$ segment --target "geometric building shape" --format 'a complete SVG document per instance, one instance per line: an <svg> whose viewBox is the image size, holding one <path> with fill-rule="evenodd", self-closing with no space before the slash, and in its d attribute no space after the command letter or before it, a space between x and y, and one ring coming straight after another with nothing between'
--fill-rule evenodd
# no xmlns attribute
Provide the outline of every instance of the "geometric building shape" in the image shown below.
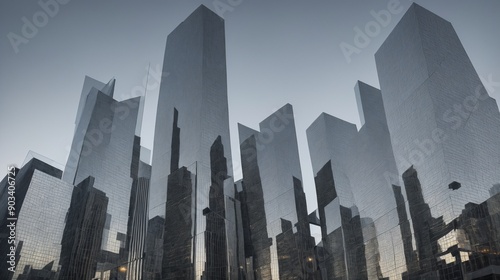
<svg viewBox="0 0 500 280"><path fill-rule="evenodd" d="M132 188L130 200L129 217L127 240L128 261L127 262L127 279L132 280L136 280L143 279L143 269L145 256L148 219L149 185L150 182L151 166L139 160L137 168L137 176L134 180ZM137 146L140 139L136 137ZM143 151L141 146L141 156ZM138 160L137 155L134 160Z"/></svg>
<svg viewBox="0 0 500 280"><path fill-rule="evenodd" d="M406 270L405 258L393 259L393 255L403 255L403 241L398 219L397 203L392 186L400 184L388 131L384 107L380 90L358 81L355 86L355 94L362 123L362 126L358 132L355 125L323 113L313 123L307 130L307 134L316 187L319 214L321 223L323 242L323 250L329 254L323 261L329 277L346 277L350 279L397 277ZM398 210L407 211L404 206Z"/></svg>
<svg viewBox="0 0 500 280"><path fill-rule="evenodd" d="M359 215L348 176L347 164L350 151L349 146L357 134L356 126L331 116L323 113L313 123L307 130L307 134L317 193L319 218L321 222L322 242L325 255L320 266L325 266L327 278L366 279L366 264L363 252L359 257L363 260L357 261L354 257L358 248L364 250L363 238Z"/></svg>
<svg viewBox="0 0 500 280"><path fill-rule="evenodd" d="M103 232L106 219L106 211L108 203L108 198L103 192L93 188L94 181L94 177L89 177L74 188L71 201L71 205L68 211L64 234L61 242L62 246L60 263L62 268L60 275L61 279L88 279L93 278L96 272L98 257L100 253Z"/></svg>
<svg viewBox="0 0 500 280"><path fill-rule="evenodd" d="M163 278L176 277L180 275L189 279L199 279L203 276L208 277L236 278L240 267L237 251L237 230L234 182L232 176L228 113L226 71L224 20L203 5L198 8L168 35L165 53L156 120L150 191L149 214L150 219L159 216L165 218L165 231L163 245L172 247L161 247L152 249L165 252L164 261L148 259L148 271L155 270L154 274L164 273ZM176 251L183 256L178 259L178 266L166 260L174 256ZM219 226L216 233L211 223L220 218L224 220L215 222ZM203 209L208 207L213 211L206 216L203 215ZM171 232L173 224L178 225L179 232ZM150 261L154 263L163 263L163 269L152 265ZM213 209L213 203L219 206L219 210ZM183 242L175 242L176 238L180 238Z"/></svg>
<svg viewBox="0 0 500 280"><path fill-rule="evenodd" d="M412 5L376 53L375 57L391 141L399 175L413 179L418 171L418 183L405 184L411 217L413 221L413 234L416 239L419 266L423 273L437 269L437 262L457 263L454 253L469 248L462 231L452 225L469 203L480 204L490 197L490 188L500 182L500 114L495 100L489 96L464 49L451 23L416 4ZM419 209L425 209L425 218ZM448 273L440 268L440 273Z"/></svg>
<svg viewBox="0 0 500 280"><path fill-rule="evenodd" d="M447 199L454 207L438 207L450 209L442 213L433 213L433 216L442 216L447 223L458 216L467 202L481 203L489 197L488 189L495 184L500 182L500 116L495 100L489 96L464 49L451 23L416 4L412 4L401 20L387 38L375 55L376 62L386 115L399 174L401 175L412 166L418 171L424 197L431 209L435 209ZM462 187L452 192L446 187L452 181L460 182Z"/></svg>
<svg viewBox="0 0 500 280"><path fill-rule="evenodd" d="M125 274L117 269L128 262L128 243L130 203L134 181L137 177L137 168L140 155L140 140L136 133L136 129L140 120L140 110L142 97L137 97L122 101L113 100L113 94L115 82L113 78L108 84L98 88L92 87L89 92L82 92L84 105L80 104L75 133L63 177L66 182L76 185L90 176L94 178L93 188L103 192L108 198L106 219L102 233L101 251L97 256L98 260L96 277L101 278L117 277L124 278ZM87 77L85 85L89 81Z"/></svg>
<svg viewBox="0 0 500 280"><path fill-rule="evenodd" d="M286 104L260 123L260 132L246 127L240 124L239 129L243 177L242 182L242 212L247 222L245 226L246 253L247 263L252 263L247 272L252 279L308 279L313 276L314 256L314 239L310 235L306 202L301 180L301 173L293 114L293 109L290 104Z"/></svg>
<svg viewBox="0 0 500 280"><path fill-rule="evenodd" d="M15 168L15 203L14 217L7 212L0 211L1 218L0 239L0 250L2 254L0 268L0 279L52 279L58 275L60 271L59 261L61 250L61 242L65 223L65 219L70 203L73 186L61 180L62 171L36 158L32 159L19 169ZM3 210L7 210L8 181L6 176L0 184L0 199ZM15 246L15 273L10 272L7 268L10 249L11 246ZM7 226L11 221L15 222L15 244L8 240L11 235ZM7 218L18 218L13 221Z"/></svg>

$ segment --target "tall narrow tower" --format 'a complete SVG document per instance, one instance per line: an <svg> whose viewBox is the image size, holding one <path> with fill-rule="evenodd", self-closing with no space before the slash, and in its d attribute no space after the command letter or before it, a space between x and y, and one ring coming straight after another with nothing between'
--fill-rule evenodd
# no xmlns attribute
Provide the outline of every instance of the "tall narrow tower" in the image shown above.
<svg viewBox="0 0 500 280"><path fill-rule="evenodd" d="M130 271L128 255L128 242L131 238L135 240L144 238L131 229L129 215L131 196L135 197L136 190L133 186L138 174L140 140L139 135L141 120L141 109L143 97L137 97L122 101L118 101L113 98L115 82L113 78L107 85L87 77L85 80L76 120L76 128L70 152L63 176L64 181L77 186L91 175L94 179L92 187L99 191L89 193L87 189L78 188L74 202L88 201L81 204L72 206L72 211L80 212L84 210L91 211L98 205L105 211L102 224L98 218L94 225L100 225L104 228L96 228L94 232L100 232L100 249L89 262L97 261L97 267L92 268L97 272L96 278L110 278L125 279L126 275L120 268ZM71 223L67 223L67 231L75 230L79 234L85 234L85 228L75 229L70 227ZM72 223L77 227L88 224L85 218L82 223ZM109 198L104 209L104 195ZM78 271L72 267L67 267L71 271ZM93 199L94 195L100 199Z"/></svg>
<svg viewBox="0 0 500 280"><path fill-rule="evenodd" d="M147 248L146 251L163 251L162 279L199 279L203 277L210 279L233 279L232 273L238 272L236 248L236 231L234 199L234 183L232 177L228 113L225 50L224 20L204 6L200 6L168 36L166 46L156 122L152 170L150 204L149 215L151 219L164 216L165 221L163 241L155 244L155 248ZM159 273L158 259L154 269Z"/></svg>
<svg viewBox="0 0 500 280"><path fill-rule="evenodd" d="M399 175L403 177L417 247L419 266L422 271L434 271L437 261L462 263L455 251L476 250L471 239L465 238L464 230L458 229L456 218L472 205L482 203L490 197L490 189L500 182L500 114L495 100L489 96L464 49L451 23L416 4L412 5L385 41L375 55L387 122Z"/></svg>
<svg viewBox="0 0 500 280"><path fill-rule="evenodd" d="M287 104L259 123L260 132L240 124L239 129L240 147L243 177L242 184L242 201L244 216L247 221L245 227L247 268L249 279L310 279L314 278L315 262L313 250L314 240L311 236L307 216L307 206L302 184L302 178L292 105Z"/></svg>
<svg viewBox="0 0 500 280"><path fill-rule="evenodd" d="M441 203L444 197L451 197L452 207L444 207L453 211L432 214L442 215L448 221L460 213L467 202L481 203L489 197L489 189L500 180L500 115L495 100L489 96L462 45L451 23L416 4L413 4L382 45L375 55L388 126L400 176L413 165L419 175L424 196L432 208ZM454 181L461 184L460 189L452 190L447 186Z"/></svg>

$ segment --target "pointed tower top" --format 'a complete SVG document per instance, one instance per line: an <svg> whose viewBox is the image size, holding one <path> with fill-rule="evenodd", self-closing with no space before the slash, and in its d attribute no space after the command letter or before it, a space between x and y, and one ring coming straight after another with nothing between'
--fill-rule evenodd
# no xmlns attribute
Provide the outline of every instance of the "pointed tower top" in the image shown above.
<svg viewBox="0 0 500 280"><path fill-rule="evenodd" d="M112 78L102 89L101 91L107 95L111 97L113 97L115 85L115 78Z"/></svg>

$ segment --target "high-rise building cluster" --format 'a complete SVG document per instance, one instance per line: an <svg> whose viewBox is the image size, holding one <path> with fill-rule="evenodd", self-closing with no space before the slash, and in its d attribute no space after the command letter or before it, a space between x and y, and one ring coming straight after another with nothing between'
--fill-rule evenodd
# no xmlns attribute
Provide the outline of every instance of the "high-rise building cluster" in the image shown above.
<svg viewBox="0 0 500 280"><path fill-rule="evenodd" d="M233 175L229 129L224 20L204 6L200 6L167 37L156 120L153 153L141 146L141 128L144 96L118 101L113 98L115 79L105 84L86 76L76 117L74 138L64 171L36 157L15 170L15 211L0 207L0 279L84 280L227 279L500 279L500 114L495 100L489 96L450 23L416 4L412 5L375 54L380 90L358 80L354 88L362 127L323 113L306 130L317 196L317 210L308 213L300 164L293 109L288 103L260 123L258 131L239 123L238 130L242 178L236 181ZM10 205L12 178L5 177L0 183L0 205ZM311 227L320 228L321 241L311 237ZM15 243L10 242L13 230L9 223L15 220Z"/></svg>

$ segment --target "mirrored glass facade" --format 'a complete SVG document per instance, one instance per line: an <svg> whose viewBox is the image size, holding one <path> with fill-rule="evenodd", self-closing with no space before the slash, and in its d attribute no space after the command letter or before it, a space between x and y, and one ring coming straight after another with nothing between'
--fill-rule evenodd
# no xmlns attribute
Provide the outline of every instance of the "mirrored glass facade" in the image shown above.
<svg viewBox="0 0 500 280"><path fill-rule="evenodd" d="M240 124L239 128L240 146L243 174L241 195L245 228L245 244L248 274L251 279L313 279L315 263L314 252L314 240L310 235L305 195L303 190L301 172L292 106L287 104L260 123L260 131L253 130Z"/></svg>
<svg viewBox="0 0 500 280"><path fill-rule="evenodd" d="M478 251L468 247L472 239L453 223L474 205L480 205L490 199L490 189L500 181L500 116L496 102L489 96L468 57L455 31L450 23L420 6L413 4L382 45L375 56L387 120L399 176L403 176L416 245L420 274L430 273L440 267L439 275L446 275L442 263L449 265L464 261L456 256L474 254Z"/></svg>
<svg viewBox="0 0 500 280"><path fill-rule="evenodd" d="M2 261L0 275L0 279L58 279L61 267L59 263L61 250L61 243L65 222L66 214L70 205L73 186L61 180L62 171L55 168L37 159L35 157L20 169L16 169L15 182L16 188L15 192L16 202L15 213L17 218L16 225L16 239L15 243L16 249L16 269L15 274L7 270L7 257L11 245L8 241L9 231L7 217L15 217L2 210L0 236L0 251L2 255ZM0 195L3 207L7 205L7 181L5 177L0 184Z"/></svg>
<svg viewBox="0 0 500 280"><path fill-rule="evenodd" d="M224 20L204 6L200 6L183 22L170 33L167 39L157 113L153 156L149 215L151 220L157 217L165 217L165 230L162 242L156 244L161 246L147 250L163 251L163 260L147 259L146 269L156 275L161 275L162 279L237 279L240 268L238 257L238 245L234 182L232 177L227 96Z"/></svg>
<svg viewBox="0 0 500 280"><path fill-rule="evenodd" d="M355 86L355 94L362 124L358 132L355 125L323 113L307 130L308 141L315 179L318 201L318 210L320 218L323 238L322 245L326 254L322 261L329 277L342 277L348 279L377 279L400 276L409 264L405 262L406 249L411 252L411 235L408 243L404 243L402 237L408 223L406 218L399 219L399 209L402 215L406 214L405 197L395 197L393 186L400 186L390 140L382 98L380 90L358 81ZM400 204L398 209L398 199Z"/></svg>
<svg viewBox="0 0 500 280"><path fill-rule="evenodd" d="M412 166L419 172L425 199L431 208L440 204L445 199L451 199L454 207L444 213L432 213L443 218L447 222L459 215L467 202L481 203L489 197L489 189L500 181L499 164L500 152L500 116L495 100L489 97L460 42L451 24L445 20L415 4L408 11L375 55L385 108L387 113L387 120L399 173L401 175ZM447 188L453 182L461 183L461 187L456 189ZM399 43L406 42L404 47Z"/></svg>
<svg viewBox="0 0 500 280"><path fill-rule="evenodd" d="M149 186L151 170L151 165L139 160L137 172L137 178L134 179L130 201L128 232L128 260L127 279L132 280L138 280L143 279L144 275L143 266L145 256L148 219ZM136 137L136 145L140 141L139 137Z"/></svg>
<svg viewBox="0 0 500 280"><path fill-rule="evenodd" d="M0 208L0 279L75 280L252 279L500 279L500 114L496 101L489 96L450 23L414 3L375 54L381 90L359 81L353 87L362 127L323 113L306 130L319 208L308 215L302 179L293 108L287 104L262 121L257 130L239 124L239 145L243 178L234 183L229 132L224 20L204 6L200 6L167 37L155 130L153 162L149 163L148 153L141 146L140 130L143 97L120 101L114 100L115 79L106 84L86 76L77 112L75 134L65 172L35 157L16 171L16 209L15 274L7 271L10 250L7 206ZM0 183L0 205L9 205L7 176ZM310 225L319 226L322 238L316 243L310 232Z"/></svg>
<svg viewBox="0 0 500 280"><path fill-rule="evenodd" d="M91 278L95 275L102 242L102 236L106 220L106 213L109 200L105 193L93 187L95 182L94 177L88 177L75 187L72 194L70 207L66 216L66 222L61 243L62 246L60 262L61 268L60 279L87 279Z"/></svg>
<svg viewBox="0 0 500 280"><path fill-rule="evenodd" d="M107 84L100 83L87 77L84 83L84 89L81 100L86 104L80 105L77 117L75 134L63 177L66 182L77 185L90 176L94 178L92 187L102 192L108 199L101 237L100 250L97 255L96 279L109 279L115 277L119 279L125 279L129 260L128 249L132 237L131 232L132 218L130 211L135 211L131 204L137 198L138 170L140 155L140 138L136 136L136 129L140 120L139 114L142 96L122 101L116 101L113 97L115 80L113 79Z"/></svg>
<svg viewBox="0 0 500 280"><path fill-rule="evenodd" d="M308 129L307 133L318 198L318 210L323 238L321 244L323 258L319 259L321 272L329 279L488 279L500 274L494 269L498 262L497 251L496 205L500 172L500 116L496 102L486 92L450 23L414 3L375 55L381 87L381 91L361 82L356 83L355 89L362 126L358 132L354 125L323 113Z"/></svg>

